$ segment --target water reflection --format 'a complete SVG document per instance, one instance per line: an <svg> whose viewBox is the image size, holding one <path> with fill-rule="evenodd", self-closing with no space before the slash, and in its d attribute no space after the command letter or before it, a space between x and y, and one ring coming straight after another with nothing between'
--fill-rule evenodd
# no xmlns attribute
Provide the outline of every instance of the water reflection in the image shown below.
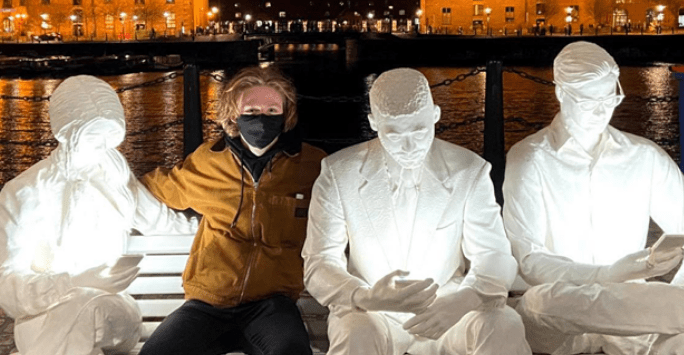
<svg viewBox="0 0 684 355"><path fill-rule="evenodd" d="M121 148L136 175L140 175L160 165L170 167L182 159L183 79L181 74L177 79L164 82L156 86L126 91L120 94L127 118L127 137ZM677 102L648 102L648 97L670 97L678 95L678 84L665 65L649 67L621 67L621 82L627 96L623 103L616 109L612 123L617 128L649 138L657 143L677 160L679 155L678 136ZM17 100L0 100L1 115L0 120L0 185L48 155L56 143L50 131L48 116L48 103ZM433 94L435 101L442 109L442 119L439 124L450 128L440 133L439 137L481 153L483 149L482 135L484 111L485 73L449 85L435 88ZM549 123L559 109L553 87L537 83L508 72L504 74L504 115L506 119L506 149L538 128ZM365 119L367 103L300 100L300 118L305 136L312 138L349 138L349 133L358 135L358 127ZM301 94L317 96L331 95L357 97L365 95L367 74L350 74L331 67L336 64L324 61L318 70L328 72L327 76L313 75L308 67L283 64L282 69L294 79L297 89ZM204 131L205 137L214 137L220 135L220 127L213 123L224 84L208 76L200 76L201 105L205 120ZM1 95L28 96L49 96L61 80L47 79L26 80L14 79L0 79L0 91ZM165 73L141 73L101 78L117 89L162 77ZM419 68L432 84L469 72L472 68ZM529 74L551 80L552 74L550 68L517 67ZM229 77L235 73L229 70L211 73Z"/></svg>

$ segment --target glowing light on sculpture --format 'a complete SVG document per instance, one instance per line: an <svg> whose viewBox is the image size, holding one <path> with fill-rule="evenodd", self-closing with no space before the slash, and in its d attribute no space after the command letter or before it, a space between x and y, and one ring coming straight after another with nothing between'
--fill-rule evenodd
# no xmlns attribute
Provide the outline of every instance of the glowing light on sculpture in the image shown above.
<svg viewBox="0 0 684 355"><path fill-rule="evenodd" d="M98 354L105 347L125 352L134 346L139 339L141 314L134 300L122 291L134 280L139 269L135 267L112 273L108 267L124 252L128 234L132 227L142 232L192 233L197 223L168 209L153 197L132 174L124 157L116 148L124 140L125 124L123 108L114 90L102 80L89 76L77 76L65 80L52 94L49 111L51 128L59 144L50 155L7 183L0 193L0 305L15 321L15 341L21 354L80 355Z"/></svg>
<svg viewBox="0 0 684 355"><path fill-rule="evenodd" d="M473 152L435 138L435 123L440 119L440 108L434 104L427 79L414 69L401 68L388 71L379 76L370 89L371 113L368 118L372 129L378 131L378 139L347 148L324 159L320 175L313 189L309 216L308 233L302 253L305 263L304 279L307 290L322 304L330 307L329 330L331 345L328 354L380 354L409 352L419 354L466 353L466 348L476 348L485 353L496 353L504 348L511 354L531 354L524 339L522 322L512 309L503 305L517 269L504 233L489 174L490 165ZM494 327L488 337L470 337L483 325ZM470 271L465 270L466 259L470 261ZM485 316L487 321L473 321Z"/></svg>
<svg viewBox="0 0 684 355"><path fill-rule="evenodd" d="M625 98L619 79L620 70L612 56L596 44L580 41L565 46L555 59L553 68L556 94L561 109L550 125L518 142L508 153L504 187L504 222L522 278L530 285L516 306L527 327L527 337L534 352L564 354L590 353L602 348L617 353L676 353L664 349L684 349L684 336L668 337L684 330L684 323L679 316L684 310L676 301L684 297L684 289L663 283L645 283L643 279L664 275L682 261L682 247L653 251L645 248L651 218L667 233L684 233L684 177L667 153L651 141L616 129L609 124L614 110ZM676 305L666 309L653 303L654 298Z"/></svg>

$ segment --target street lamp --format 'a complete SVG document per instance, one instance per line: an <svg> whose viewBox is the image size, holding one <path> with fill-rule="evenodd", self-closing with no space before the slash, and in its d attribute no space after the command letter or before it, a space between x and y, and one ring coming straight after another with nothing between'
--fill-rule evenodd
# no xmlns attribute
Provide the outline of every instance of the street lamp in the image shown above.
<svg viewBox="0 0 684 355"><path fill-rule="evenodd" d="M657 32L659 35L662 31L662 22L664 18L664 14L663 12L666 7L667 6L661 5L657 5L656 8L658 14L656 18L658 22Z"/></svg>
<svg viewBox="0 0 684 355"><path fill-rule="evenodd" d="M121 40L122 42L125 34L124 30L125 18L128 15L124 12L122 12L120 13L121 29Z"/></svg>
<svg viewBox="0 0 684 355"><path fill-rule="evenodd" d="M486 7L484 11L487 16L487 20L486 18L487 24L487 32L491 37L492 33L490 26L490 15L492 10L490 7Z"/></svg>
<svg viewBox="0 0 684 355"><path fill-rule="evenodd" d="M72 14L69 17L72 22L72 30L76 37L76 41L78 41L78 37L79 33L78 32L78 28L74 26L76 26L76 22L77 16Z"/></svg>

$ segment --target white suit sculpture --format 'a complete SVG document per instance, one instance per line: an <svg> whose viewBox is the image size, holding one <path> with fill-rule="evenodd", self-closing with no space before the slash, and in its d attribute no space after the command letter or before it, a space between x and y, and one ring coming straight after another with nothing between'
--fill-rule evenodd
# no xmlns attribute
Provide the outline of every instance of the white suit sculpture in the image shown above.
<svg viewBox="0 0 684 355"><path fill-rule="evenodd" d="M369 117L372 128L378 132L379 138L343 150L322 160L321 174L314 185L310 207L307 238L303 249L305 287L320 303L330 308L329 325L330 355L349 354L500 354L503 348L507 354L530 354L520 319L511 308L504 306L508 290L515 276L517 267L504 233L489 174L490 165L473 152L435 138L434 125L440 117L439 107L434 105L427 81L421 73L412 69L396 69L381 74L370 89L371 113Z"/></svg>
<svg viewBox="0 0 684 355"><path fill-rule="evenodd" d="M684 354L682 336L672 336L684 332L684 289L661 283L643 283L643 279L667 273L682 260L681 248L654 254L649 261L649 250L645 249L650 217L667 233L684 233L684 179L677 166L665 152L650 140L619 131L608 124L615 108L624 96L618 80L619 69L612 57L596 44L577 41L566 46L554 60L554 78L561 109L550 125L516 144L508 153L504 188L504 223L524 280L534 287L525 292L516 309L523 317L529 342L535 352L570 354L603 351L608 354L660 354Z"/></svg>
<svg viewBox="0 0 684 355"><path fill-rule="evenodd" d="M50 155L7 183L0 193L0 305L15 321L15 342L22 355L86 355L114 351L127 351L137 343L140 333L141 314L133 299L122 291L132 282L140 268L132 268L112 275L106 267L124 253L126 238L132 227L144 233L153 231L192 233L196 222L177 214L156 200L138 181L131 172L124 157L116 148L124 139L125 125L123 109L116 93L105 81L89 76L77 76L65 80L53 93L49 110L51 127L59 145Z"/></svg>

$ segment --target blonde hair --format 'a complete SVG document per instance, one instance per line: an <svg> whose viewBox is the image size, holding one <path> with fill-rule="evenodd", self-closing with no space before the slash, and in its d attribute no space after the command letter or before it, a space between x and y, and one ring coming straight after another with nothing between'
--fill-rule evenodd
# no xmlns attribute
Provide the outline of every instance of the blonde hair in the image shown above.
<svg viewBox="0 0 684 355"><path fill-rule="evenodd" d="M296 91L294 86L291 81L284 76L280 71L272 68L249 67L239 71L230 81L227 85L219 105L217 121L223 128L226 133L231 137L235 137L239 135L239 130L235 120L241 115L240 102L242 95L244 91L254 87L263 86L272 88L280 94L283 99L284 132L291 130L297 124L296 95Z"/></svg>

